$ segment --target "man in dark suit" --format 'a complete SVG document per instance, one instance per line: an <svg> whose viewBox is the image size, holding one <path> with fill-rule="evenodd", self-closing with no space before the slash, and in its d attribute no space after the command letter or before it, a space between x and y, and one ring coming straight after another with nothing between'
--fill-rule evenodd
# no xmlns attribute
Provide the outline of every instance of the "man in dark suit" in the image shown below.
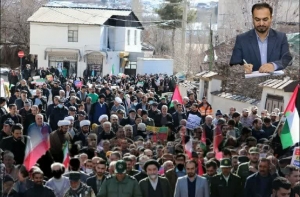
<svg viewBox="0 0 300 197"><path fill-rule="evenodd" d="M176 128L178 127L181 120L183 119L187 119L187 117L185 113L184 114L182 104L178 103L177 106L177 111L172 114L172 116L174 123L174 127Z"/></svg>
<svg viewBox="0 0 300 197"><path fill-rule="evenodd" d="M241 197L243 196L242 183L241 178L236 175L231 173L232 163L231 165L231 160L227 158L221 160L220 169L221 167L222 173L217 175L216 175L211 179L211 183L210 187L211 197Z"/></svg>
<svg viewBox="0 0 300 197"><path fill-rule="evenodd" d="M253 21L254 29L237 36L235 44L230 62L230 65L238 65L236 64L244 65L245 71L246 73L250 73L253 71L258 71L262 73L268 73L272 72L276 70L281 70L286 68L292 59L292 57L289 52L289 43L288 45L286 34L281 32L276 31L270 28L272 21L272 15L273 9L269 4L265 3L258 3L252 6L252 17Z"/></svg>
<svg viewBox="0 0 300 197"><path fill-rule="evenodd" d="M139 183L139 184L142 194L143 197L171 197L170 184L167 178L161 177L158 176L158 171L160 166L158 162L155 160L148 160L144 165L144 169L148 176L147 178L142 179Z"/></svg>
<svg viewBox="0 0 300 197"><path fill-rule="evenodd" d="M98 160L95 167L96 175L93 176L87 179L87 185L91 187L96 195L99 191L103 182L106 178L105 172L106 170L106 161L102 160L99 161Z"/></svg>

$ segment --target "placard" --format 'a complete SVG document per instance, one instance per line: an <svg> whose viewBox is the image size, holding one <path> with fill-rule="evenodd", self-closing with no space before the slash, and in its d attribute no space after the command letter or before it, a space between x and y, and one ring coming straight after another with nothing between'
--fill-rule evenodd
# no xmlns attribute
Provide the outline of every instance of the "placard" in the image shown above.
<svg viewBox="0 0 300 197"><path fill-rule="evenodd" d="M51 75L46 75L46 79L51 82L52 80L53 82L53 76Z"/></svg>
<svg viewBox="0 0 300 197"><path fill-rule="evenodd" d="M157 142L159 140L163 141L167 139L167 137L168 127L160 127L148 126L147 125L146 130L151 132L154 134L151 137L152 142Z"/></svg>
<svg viewBox="0 0 300 197"><path fill-rule="evenodd" d="M197 115L189 114L187 121L186 126L187 129L191 129L192 130L200 126L201 122L201 118L198 116Z"/></svg>
<svg viewBox="0 0 300 197"><path fill-rule="evenodd" d="M74 80L75 87L80 88L82 87L83 83L82 81L76 80L75 82Z"/></svg>
<svg viewBox="0 0 300 197"><path fill-rule="evenodd" d="M300 147L295 147L294 150L291 162L291 165L296 166L299 168L300 166Z"/></svg>

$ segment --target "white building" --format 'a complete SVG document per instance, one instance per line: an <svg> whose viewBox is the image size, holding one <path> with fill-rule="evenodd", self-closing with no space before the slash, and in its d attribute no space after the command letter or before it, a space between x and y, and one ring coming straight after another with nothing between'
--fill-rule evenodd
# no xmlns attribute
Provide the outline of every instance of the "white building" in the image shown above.
<svg viewBox="0 0 300 197"><path fill-rule="evenodd" d="M136 69L136 61L137 57L143 57L141 42L141 32L143 28L134 13L130 10L120 10L93 8L76 8L43 6L28 19L30 23L30 54L38 55L38 67L65 67L68 71L68 75L76 72L78 76L82 76L85 69L95 69L101 76L112 73L117 75L119 72L132 73L132 69Z"/></svg>

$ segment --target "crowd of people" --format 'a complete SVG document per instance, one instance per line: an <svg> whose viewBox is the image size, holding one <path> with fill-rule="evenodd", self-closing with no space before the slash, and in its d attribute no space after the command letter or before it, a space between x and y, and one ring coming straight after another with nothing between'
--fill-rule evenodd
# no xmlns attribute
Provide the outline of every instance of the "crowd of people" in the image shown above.
<svg viewBox="0 0 300 197"><path fill-rule="evenodd" d="M0 97L0 146L3 165L2 196L11 197L120 197L300 197L300 169L290 164L293 150L299 143L283 150L280 137L283 124L281 120L283 115L278 108L270 112L263 110L259 113L256 107L238 112L233 105L227 112L223 112L207 102L206 97L199 98L196 88L188 91L187 96L182 99L182 103L162 94L175 91L177 77L157 74L151 75L139 75L131 77L125 75L100 77L91 79L69 78L62 80L47 81L43 84L35 85L29 78L20 80L12 71L9 80L11 94L8 98ZM50 149L46 151L29 170L24 161L27 148L35 145L35 136L46 136L49 134ZM199 126L193 129L187 127L189 115L199 116ZM151 128L167 128L165 137L157 137ZM216 145L215 136L219 130L221 134L221 142ZM49 74L55 73L55 69L46 74L42 71L36 73L42 78ZM76 80L82 81L81 87L74 84ZM186 148L189 143L193 145L189 151Z"/></svg>

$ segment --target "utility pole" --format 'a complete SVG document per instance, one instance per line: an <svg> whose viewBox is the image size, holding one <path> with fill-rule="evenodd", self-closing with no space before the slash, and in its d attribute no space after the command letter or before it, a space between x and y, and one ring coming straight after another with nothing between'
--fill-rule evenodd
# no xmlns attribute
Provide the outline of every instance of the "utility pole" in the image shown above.
<svg viewBox="0 0 300 197"><path fill-rule="evenodd" d="M209 39L210 45L210 53L209 58L210 56L209 60L210 58L209 65L209 71L212 71L212 69L214 65L214 57L213 42L213 33L211 25L213 24L211 24L212 14L210 17L210 41Z"/></svg>
<svg viewBox="0 0 300 197"><path fill-rule="evenodd" d="M185 71L186 69L187 71L185 62L186 56L186 35L187 19L187 15L188 9L187 0L183 0L183 9L182 26L182 35L181 42L182 58L182 63L183 61L182 65Z"/></svg>

